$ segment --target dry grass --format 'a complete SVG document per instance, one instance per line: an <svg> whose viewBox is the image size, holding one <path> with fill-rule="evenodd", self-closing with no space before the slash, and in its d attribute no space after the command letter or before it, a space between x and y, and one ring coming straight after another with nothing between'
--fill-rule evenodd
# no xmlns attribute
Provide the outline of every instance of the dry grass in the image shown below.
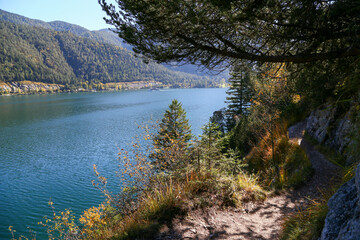
<svg viewBox="0 0 360 240"><path fill-rule="evenodd" d="M154 237L159 230L164 225L171 227L172 219L177 216L182 216L188 211L198 208L209 207L215 205L225 206L232 205L241 205L241 202L264 200L266 197L266 192L258 185L256 176L247 176L244 172L235 177L225 177L213 172L204 171L200 172L193 170L189 170L184 173L183 177L170 177L168 176L156 181L156 185L152 186L143 192L138 199L139 203L136 210L122 216L118 215L109 219L107 227L103 229L100 239L106 238L121 239L144 239Z"/></svg>
<svg viewBox="0 0 360 240"><path fill-rule="evenodd" d="M293 215L288 217L285 221L283 225L283 229L282 234L280 240L295 240L299 239L308 240L318 239L320 237L324 224L325 219L328 211L327 201L329 198L329 196L325 196L321 199L317 200L313 200L310 206L306 210L300 211Z"/></svg>
<svg viewBox="0 0 360 240"><path fill-rule="evenodd" d="M240 172L237 177L236 182L235 182L238 189L239 190L234 193L234 198L236 201L237 205L240 205L245 202L256 201L263 201L266 199L267 193L260 185L258 181L259 177L258 176L253 174L249 175L243 172Z"/></svg>
<svg viewBox="0 0 360 240"><path fill-rule="evenodd" d="M266 132L258 144L252 150L246 158L250 171L260 174L259 177L264 186L278 189L290 187L296 187L302 184L311 174L311 163L306 154L297 144L290 142L287 133L288 124L286 122L282 122L275 125L272 131Z"/></svg>

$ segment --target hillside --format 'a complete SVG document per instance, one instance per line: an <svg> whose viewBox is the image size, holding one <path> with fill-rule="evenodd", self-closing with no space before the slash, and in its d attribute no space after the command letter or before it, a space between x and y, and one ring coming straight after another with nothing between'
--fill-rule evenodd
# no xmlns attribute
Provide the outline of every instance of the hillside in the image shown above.
<svg viewBox="0 0 360 240"><path fill-rule="evenodd" d="M160 82L165 85L176 87L213 86L214 82L210 82L208 78L169 70L163 66L154 63L144 64L141 58L136 58L132 52L117 46L97 42L88 38L83 38L67 31L56 31L46 28L23 25L0 21L0 80L5 82L22 81L26 80L30 81L71 85L86 82L86 84L97 83L147 81L155 81Z"/></svg>
<svg viewBox="0 0 360 240"><path fill-rule="evenodd" d="M77 25L61 21L44 22L40 20L32 19L19 15L5 11L0 9L0 20L17 24L27 25L29 26L40 27L57 31L67 31L72 33L75 35L93 40L102 43L106 43L117 46L121 47L130 51L132 51L132 46L127 44L123 42L124 41L109 29L104 29L93 31L87 29ZM192 74L213 79L219 80L223 78L227 79L229 76L229 72L227 71L220 73L213 72L203 71L194 65L188 64L184 64L178 65L176 63L172 64L164 64L162 65L171 70L176 71Z"/></svg>
<svg viewBox="0 0 360 240"><path fill-rule="evenodd" d="M33 19L28 18L20 15L8 12L0 9L0 20L17 24L26 25L36 27L40 27L57 31L68 31L78 36L87 38L103 43L107 43L118 46L122 46L122 40L115 35L115 34L110 31L105 29L96 31L91 31L87 29L77 25L68 23L61 21L57 21L47 22L39 20Z"/></svg>

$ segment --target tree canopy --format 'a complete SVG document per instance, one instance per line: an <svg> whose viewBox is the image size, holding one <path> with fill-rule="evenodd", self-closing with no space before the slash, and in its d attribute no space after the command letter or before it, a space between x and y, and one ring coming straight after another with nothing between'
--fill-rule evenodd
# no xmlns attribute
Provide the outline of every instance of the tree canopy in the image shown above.
<svg viewBox="0 0 360 240"><path fill-rule="evenodd" d="M105 20L116 28L116 33L128 43L134 46L134 51L159 62L182 61L204 65L209 68L214 68L218 66L230 66L238 59L262 62L290 62L299 63L356 56L360 56L359 28L360 24L360 2L356 0L233 0L226 1L212 0L118 0L118 8L104 0L99 0L100 4L109 17Z"/></svg>

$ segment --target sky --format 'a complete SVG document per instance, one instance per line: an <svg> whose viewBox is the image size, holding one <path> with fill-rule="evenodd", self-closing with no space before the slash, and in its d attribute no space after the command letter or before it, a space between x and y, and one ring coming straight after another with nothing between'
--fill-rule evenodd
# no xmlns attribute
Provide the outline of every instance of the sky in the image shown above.
<svg viewBox="0 0 360 240"><path fill-rule="evenodd" d="M112 27L106 23L103 19L106 15L102 10L97 0L0 0L0 9L13 13L15 13L29 18L42 20L48 22L58 20L82 26L90 30L97 30ZM114 3L114 0L109 0L108 3Z"/></svg>

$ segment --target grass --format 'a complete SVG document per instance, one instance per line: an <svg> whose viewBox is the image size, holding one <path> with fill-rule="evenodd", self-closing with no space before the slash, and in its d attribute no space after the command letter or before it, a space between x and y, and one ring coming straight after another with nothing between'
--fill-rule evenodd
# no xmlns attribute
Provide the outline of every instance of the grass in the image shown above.
<svg viewBox="0 0 360 240"><path fill-rule="evenodd" d="M240 206L242 202L253 201L260 201L266 199L266 193L258 184L256 176L249 176L244 173L242 173L237 176L224 176L215 170L211 171L196 171L193 169L188 169L183 175L171 176L164 176L153 185L143 192L139 199L138 208L134 211L123 215L119 215L108 218L107 226L101 230L101 234L96 238L101 239L145 239L154 237L162 226L167 225L170 229L173 218L182 216L193 209L210 207L215 205L227 207L228 206Z"/></svg>
<svg viewBox="0 0 360 240"><path fill-rule="evenodd" d="M258 176L253 174L251 175L247 174L243 172L240 172L237 177L236 182L235 182L238 189L238 191L234 193L234 197L237 204L237 205L241 205L243 202L258 201L263 201L266 199L267 193L260 185L258 181L259 177Z"/></svg>
<svg viewBox="0 0 360 240"><path fill-rule="evenodd" d="M299 239L308 240L315 240L319 238L324 225L325 220L328 210L327 202L331 195L330 193L322 197L324 198L317 200L313 200L308 208L293 215L288 217L285 221L282 227L283 229L282 234L280 238L282 240L295 240Z"/></svg>
<svg viewBox="0 0 360 240"><path fill-rule="evenodd" d="M320 199L313 200L308 208L298 212L293 215L288 217L285 221L282 227L283 227L282 235L280 239L283 240L301 239L308 240L314 240L318 239L321 235L322 230L324 225L326 216L328 212L328 207L327 203L331 196L339 189L341 185L350 180L355 174L355 168L359 162L355 163L350 166L343 167L342 162L342 158L339 154L332 150L326 147L319 145L315 140L307 138L310 142L317 144L317 149L324 154L326 158L330 160L334 163L342 168L342 178L340 183L334 186L326 192L323 193Z"/></svg>
<svg viewBox="0 0 360 240"><path fill-rule="evenodd" d="M259 173L259 178L265 187L272 189L272 188L279 189L293 187L297 187L304 183L312 174L311 162L307 157L305 151L296 144L289 141L287 134L287 129L288 125L287 122L278 122L272 130L273 131L268 131L260 141L257 146L255 146L246 158L249 169L252 172Z"/></svg>

